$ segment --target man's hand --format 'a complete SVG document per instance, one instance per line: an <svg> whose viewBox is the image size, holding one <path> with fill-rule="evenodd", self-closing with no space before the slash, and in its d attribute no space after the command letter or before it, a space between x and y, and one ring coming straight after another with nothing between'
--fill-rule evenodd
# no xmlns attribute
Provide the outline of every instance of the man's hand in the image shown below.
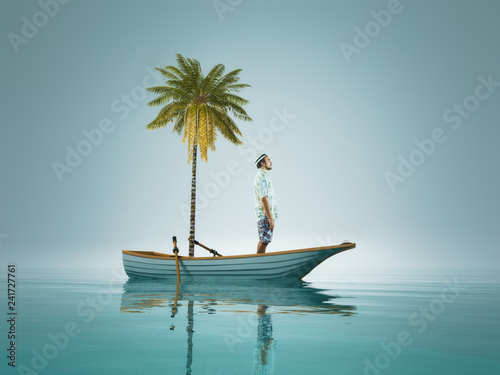
<svg viewBox="0 0 500 375"><path fill-rule="evenodd" d="M274 221L271 212L269 201L267 196L266 196L262 198L262 205L267 218L268 218L270 227L270 228L273 232L274 226Z"/></svg>

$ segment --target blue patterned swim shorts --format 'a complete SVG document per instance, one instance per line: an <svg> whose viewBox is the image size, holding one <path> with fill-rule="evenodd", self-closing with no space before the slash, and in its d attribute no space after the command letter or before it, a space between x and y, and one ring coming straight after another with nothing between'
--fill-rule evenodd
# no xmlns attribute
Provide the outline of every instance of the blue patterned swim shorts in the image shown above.
<svg viewBox="0 0 500 375"><path fill-rule="evenodd" d="M265 243L270 243L272 239L273 233L273 232L270 228L269 221L267 218L263 218L265 219L262 219L257 222L259 237L260 242Z"/></svg>

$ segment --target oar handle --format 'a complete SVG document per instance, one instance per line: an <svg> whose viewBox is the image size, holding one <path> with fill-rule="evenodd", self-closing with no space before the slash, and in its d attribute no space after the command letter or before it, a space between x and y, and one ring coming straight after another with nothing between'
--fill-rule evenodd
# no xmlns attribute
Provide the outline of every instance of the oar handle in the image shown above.
<svg viewBox="0 0 500 375"><path fill-rule="evenodd" d="M177 246L177 240L176 236L173 236L172 240L173 240L174 247L173 251L174 253L178 253L179 251L178 247Z"/></svg>

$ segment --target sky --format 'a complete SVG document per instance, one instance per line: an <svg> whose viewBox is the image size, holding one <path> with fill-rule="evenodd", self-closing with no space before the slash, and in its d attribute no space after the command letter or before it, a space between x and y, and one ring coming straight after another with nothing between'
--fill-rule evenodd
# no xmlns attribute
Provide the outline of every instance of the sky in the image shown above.
<svg viewBox="0 0 500 375"><path fill-rule="evenodd" d="M169 127L149 132L144 128L160 110L146 105L155 96L144 89L163 83L153 68L176 64L176 53L199 60L205 73L220 62L229 70L241 69L241 82L252 85L239 94L251 102L245 107L253 122L238 122L244 144L236 147L219 136L215 151L208 154L208 163L198 161L196 239L225 255L255 253L258 240L253 204L254 157L265 151L274 165L270 175L278 201L279 218L268 252L338 244L346 240L357 243L357 248L333 257L319 267L318 274L327 275L342 270L398 268L499 267L500 180L499 172L500 44L499 2L493 1L286 1L282 0L92 1L43 0L5 3L1 16L1 56L2 124L0 132L0 267L15 263L20 268L122 267L121 250L149 250L172 253L172 236L178 236L181 256L188 254L191 167L188 163L187 147ZM197 248L197 256L206 256L205 250Z"/></svg>

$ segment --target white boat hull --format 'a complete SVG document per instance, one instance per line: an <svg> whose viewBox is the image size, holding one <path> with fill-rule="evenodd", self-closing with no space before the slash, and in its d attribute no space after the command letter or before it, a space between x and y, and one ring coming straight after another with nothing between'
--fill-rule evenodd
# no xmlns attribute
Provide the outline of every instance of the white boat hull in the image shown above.
<svg viewBox="0 0 500 375"><path fill-rule="evenodd" d="M208 280L267 280L271 279L286 280L291 279L300 280L310 272L323 261L336 254L355 247L355 243L345 243L338 245L305 249L257 254L217 257L179 257L179 265L181 280L189 280L194 279L199 281ZM126 273L131 277L168 278L177 279L175 256L153 252L123 250L123 262Z"/></svg>

